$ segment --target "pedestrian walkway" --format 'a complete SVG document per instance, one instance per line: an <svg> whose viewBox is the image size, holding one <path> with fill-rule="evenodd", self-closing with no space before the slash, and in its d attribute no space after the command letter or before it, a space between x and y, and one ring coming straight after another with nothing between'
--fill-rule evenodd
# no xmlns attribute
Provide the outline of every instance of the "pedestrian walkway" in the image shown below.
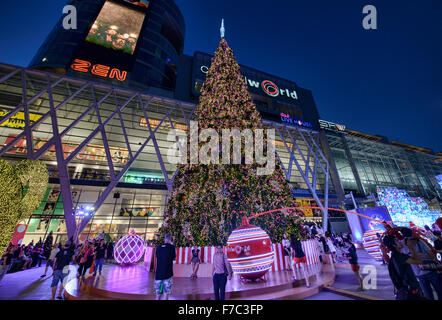
<svg viewBox="0 0 442 320"><path fill-rule="evenodd" d="M357 291L358 286L358 282L351 269L349 264L344 260L336 264L336 282L331 286L331 290L325 290L305 300L351 300L358 299L357 295L362 296L364 295L382 299L394 300L393 285L389 277L387 266L375 260L368 255L365 250L357 250L361 269L360 270L362 277L367 275L367 266L374 266L376 271L376 289L368 289L361 292ZM51 284L52 278L49 274L44 278L40 278L44 271L44 266L10 274L6 274L0 285L0 300L49 300L51 297ZM350 295L344 294L340 290L347 291ZM339 290L332 291L334 287ZM350 294L355 293L353 298Z"/></svg>
<svg viewBox="0 0 442 320"><path fill-rule="evenodd" d="M331 287L331 291L333 288L340 289L333 292L328 292L325 290L317 295L313 296L308 300L319 300L323 299L330 300L348 300L349 295L343 295L339 294L340 290L345 290L350 296L353 292L355 299L363 296L367 296L379 299L393 300L395 299L393 285L389 276L387 265L381 264L383 263L374 259L363 249L357 251L360 268L360 273L363 278L369 274L372 270L376 270L376 275L372 278L376 281L373 283L368 282L376 288L369 288L363 291L358 291L359 283L346 259L339 258L341 261L335 264L336 272L336 278L335 282ZM370 269L372 265L375 269Z"/></svg>
<svg viewBox="0 0 442 320"><path fill-rule="evenodd" d="M5 275L3 279L0 283L0 300L47 300L51 299L51 288L50 288L52 280L50 269L46 277L41 278L41 275L44 274L45 267L41 267L38 267Z"/></svg>

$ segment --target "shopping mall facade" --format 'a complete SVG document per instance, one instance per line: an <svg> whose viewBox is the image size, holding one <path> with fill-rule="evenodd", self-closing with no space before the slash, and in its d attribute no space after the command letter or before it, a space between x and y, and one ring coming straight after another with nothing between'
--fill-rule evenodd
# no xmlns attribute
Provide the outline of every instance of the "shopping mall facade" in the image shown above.
<svg viewBox="0 0 442 320"><path fill-rule="evenodd" d="M211 55L197 51L193 56L183 55L184 20L173 0L132 1L126 0L77 0L69 2L77 6L79 17L77 30L63 30L59 22L38 51L28 69L0 63L0 105L3 111L0 125L1 157L13 161L27 158L45 160L50 173L49 186L41 206L23 223L29 225L24 242L41 238L51 231L59 238L73 235L81 231L81 235L92 237L103 231L118 239L132 228L150 239L161 224L168 196L172 189L176 166L168 160L168 151L177 137L168 135L173 129L188 131L198 101L199 91L210 64ZM300 205L310 204L324 208L313 213L327 217L327 207L340 207L346 192L352 191L362 199L372 193L377 185L394 185L430 200L440 201L442 192L434 177L442 172L440 158L429 150L386 141L383 137L366 135L321 121L311 91L300 87L294 82L241 65L241 72L262 118L265 127L275 129L277 157ZM79 216L78 211L92 206L94 214L89 217Z"/></svg>

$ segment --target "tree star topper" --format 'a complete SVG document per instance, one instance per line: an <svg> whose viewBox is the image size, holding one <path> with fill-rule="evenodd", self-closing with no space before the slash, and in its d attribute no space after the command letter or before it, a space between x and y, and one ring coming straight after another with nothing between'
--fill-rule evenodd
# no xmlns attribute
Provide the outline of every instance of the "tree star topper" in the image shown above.
<svg viewBox="0 0 442 320"><path fill-rule="evenodd" d="M224 38L225 32L224 23L224 19L222 19L221 28L220 27L221 38Z"/></svg>

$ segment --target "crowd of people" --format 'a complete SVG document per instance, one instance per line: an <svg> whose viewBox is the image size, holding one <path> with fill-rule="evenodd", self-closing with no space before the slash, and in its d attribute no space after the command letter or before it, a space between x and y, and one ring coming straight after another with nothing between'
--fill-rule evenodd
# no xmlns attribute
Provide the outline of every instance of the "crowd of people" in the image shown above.
<svg viewBox="0 0 442 320"><path fill-rule="evenodd" d="M440 230L432 229L425 225L425 230L424 235L428 242L424 241L422 237L416 236L410 228L403 227L397 232L390 233L383 237L382 241L383 245L389 249L391 253L390 260L388 264L388 271L395 288L396 299L401 300L421 300L425 299L434 300L442 300L442 266L436 254L442 254L442 238ZM427 243L431 244L435 251L431 250Z"/></svg>
<svg viewBox="0 0 442 320"><path fill-rule="evenodd" d="M104 262L108 262L113 259L113 241L106 242L103 237L85 241L76 245L72 240L63 243L53 243L53 237L51 232L44 242L40 240L36 245L32 242L27 245L9 246L2 256L0 271L0 282L7 272L15 272L41 266L44 260L46 264L42 278L46 277L51 269L52 283L52 298L54 300L59 282L61 284L58 299L62 298L63 280L68 274L62 270L69 264L78 265L77 276L81 282L89 274L93 276L101 275ZM395 289L396 299L421 299L442 300L441 265L434 253L422 238L416 237L412 229L403 227L398 233L389 233L383 237L379 236L379 241L391 252L388 264L388 271ZM333 263L348 261L359 284L358 290L363 291L363 280L359 272L358 255L351 233L332 234L313 223L304 225L304 239L315 241L321 254L319 259L324 263L323 258L324 254L328 254ZM176 258L176 250L173 244L171 234L165 236L164 244L157 246L155 250L156 261L155 280L154 287L157 299L168 299L173 285L173 262ZM306 286L310 287L306 256L300 240L293 235L284 234L282 242L285 260L286 270L293 272L293 281L297 278L295 273L298 269L305 280ZM224 300L227 281L232 278L233 272L222 245L218 245L213 258L212 269L214 295L216 300ZM434 248L437 255L442 253L442 236L440 230L432 229L426 226L422 233ZM190 261L192 272L190 279L197 279L199 266L201 262L201 249L197 246L193 246L191 253L192 257Z"/></svg>
<svg viewBox="0 0 442 320"><path fill-rule="evenodd" d="M88 239L76 245L72 239L63 243L54 243L52 232L49 233L44 242L40 239L35 245L33 241L27 245L16 245L10 244L1 257L0 282L6 274L25 270L37 267L41 267L45 260L45 269L41 279L48 275L53 277L51 286L53 291L52 299L54 299L56 290L59 282L62 283L67 274L63 269L71 263L78 265L77 274L77 278L82 280L86 277L88 269L91 276L101 275L104 262L109 262L113 260L113 251L114 243L111 241L106 241L102 236L92 240ZM62 298L63 285L61 285L58 299ZM48 271L51 271L49 275Z"/></svg>
<svg viewBox="0 0 442 320"><path fill-rule="evenodd" d="M305 238L313 240L317 243L320 254L330 253L333 262L337 262L341 257L348 259L353 271L358 279L360 285L359 289L363 291L362 278L359 271L358 259L355 246L349 233L341 234L332 234L328 232L323 232L322 228L313 223L310 225L304 225L305 234ZM156 259L155 282L154 286L157 300L168 299L173 285L173 262L176 258L176 250L173 244L171 235L167 233L164 243L156 248L155 253ZM282 242L287 269L286 270L293 272L293 280L297 279L295 271L299 269L305 282L307 287L311 287L307 270L307 261L305 252L303 250L301 241L293 235L288 236L284 233ZM212 264L212 271L213 285L215 300L224 300L227 281L232 279L233 272L222 245L217 245ZM191 280L197 279L199 266L201 262L201 249L197 246L193 246L191 252L191 258L190 262L192 272L190 276Z"/></svg>

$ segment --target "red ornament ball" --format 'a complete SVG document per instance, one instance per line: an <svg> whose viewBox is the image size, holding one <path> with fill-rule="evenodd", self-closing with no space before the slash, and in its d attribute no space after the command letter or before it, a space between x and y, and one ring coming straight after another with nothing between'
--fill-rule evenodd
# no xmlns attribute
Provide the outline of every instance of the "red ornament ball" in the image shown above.
<svg viewBox="0 0 442 320"><path fill-rule="evenodd" d="M227 256L234 272L247 279L254 279L262 277L272 266L274 258L274 254L271 241L266 232L259 227L249 224L245 217L241 226L232 232L228 239L227 246Z"/></svg>

